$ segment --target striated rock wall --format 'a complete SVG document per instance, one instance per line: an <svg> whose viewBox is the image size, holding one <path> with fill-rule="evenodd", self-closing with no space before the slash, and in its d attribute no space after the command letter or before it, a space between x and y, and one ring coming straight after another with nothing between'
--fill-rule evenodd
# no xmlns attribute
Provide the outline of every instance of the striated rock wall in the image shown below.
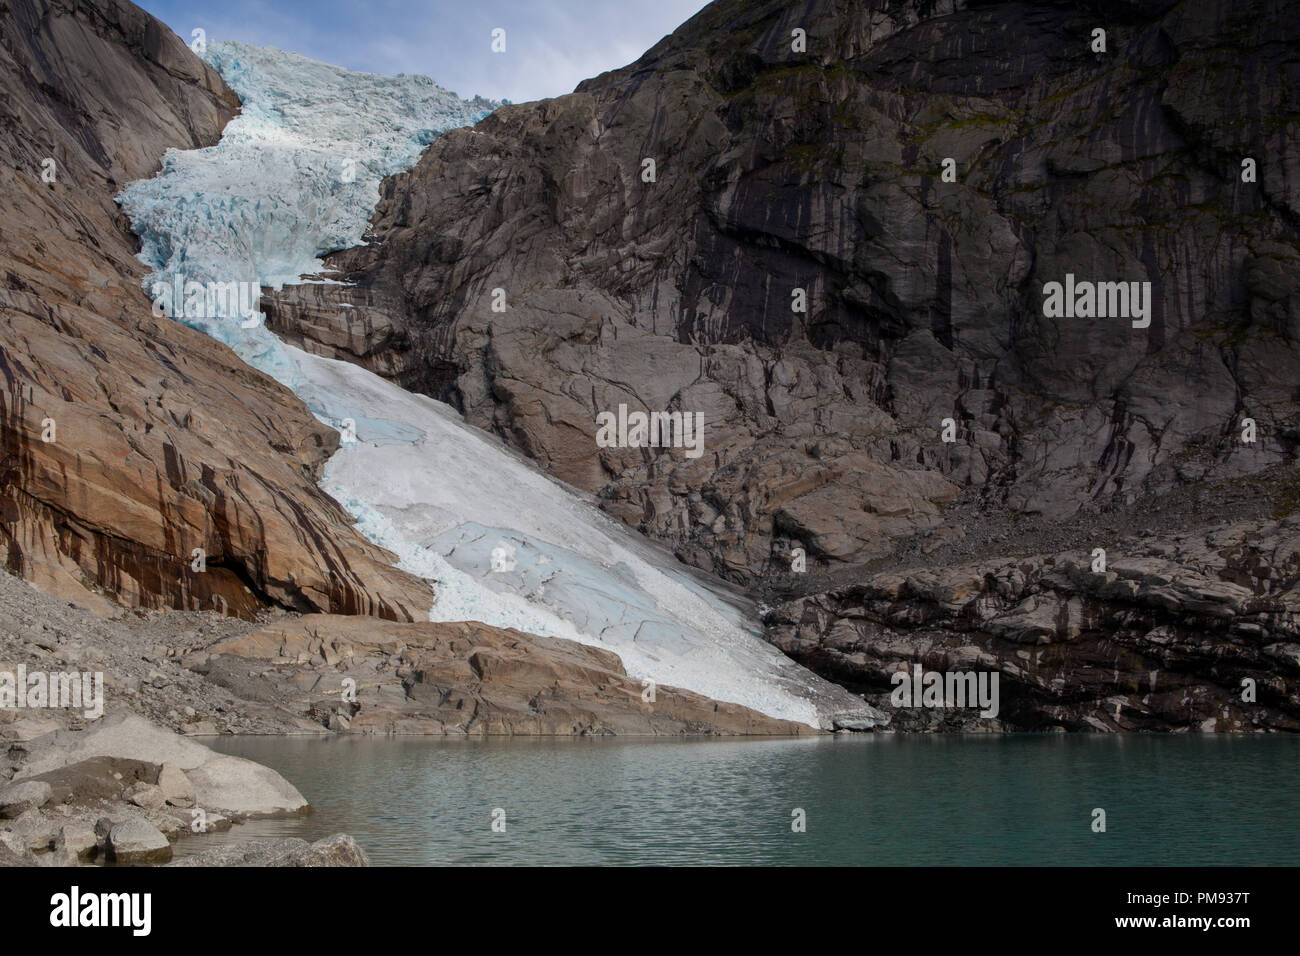
<svg viewBox="0 0 1300 956"><path fill-rule="evenodd" d="M198 332L151 314L135 239L112 199L125 183L155 172L166 149L210 146L240 105L223 81L162 24L125 0L0 0L0 275L0 477L0 551L9 569L67 598L107 605L106 596L132 606L227 610L241 617L268 603L300 609L422 620L430 602L427 585L390 567L392 557L359 537L345 512L315 485L318 469L337 445L337 433L319 423L289 391L241 363L230 350ZM195 548L206 551L206 572L190 570Z"/></svg>
<svg viewBox="0 0 1300 956"><path fill-rule="evenodd" d="M1120 538L1107 550L1104 572L1091 551L1044 554L876 575L860 583L783 604L768 613L769 639L806 666L862 694L892 716L891 728L902 730L1190 730L1218 731L1300 730L1300 517L1280 521L1227 523L1213 530L1160 537L1142 535ZM927 672L998 672L1001 701L996 721L979 719L975 710L891 706L892 675L919 665Z"/></svg>
<svg viewBox="0 0 1300 956"><path fill-rule="evenodd" d="M942 509L961 494L994 512L1061 518L1202 480L1230 480L1296 461L1300 323L1297 19L1281 0L1141 4L807 0L718 0L631 65L585 82L570 96L502 108L475 127L440 137L411 172L387 179L369 245L330 257L355 285L289 288L268 303L270 326L308 349L352 361L460 407L470 422L500 434L560 478L600 495L610 513L673 545L681 559L749 584L783 566L796 545L822 568L886 558L905 539L942 530ZM705 413L705 454L692 460L680 449L597 447L595 417L618 406ZM1043 287L1070 274L1081 280L1150 283L1150 323L1045 316ZM1244 417L1258 423L1256 444L1239 441ZM1093 51L1093 29L1106 29L1106 52ZM1255 160L1256 181L1243 182L1242 159ZM805 290L808 311L793 311L795 289ZM792 49L794 30L806 31L806 52ZM946 418L956 425L956 442L941 440Z"/></svg>

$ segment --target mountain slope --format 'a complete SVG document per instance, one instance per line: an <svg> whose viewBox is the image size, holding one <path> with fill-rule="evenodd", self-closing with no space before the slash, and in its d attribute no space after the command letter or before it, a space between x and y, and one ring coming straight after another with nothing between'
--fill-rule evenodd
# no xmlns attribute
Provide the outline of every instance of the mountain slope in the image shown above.
<svg viewBox="0 0 1300 956"><path fill-rule="evenodd" d="M813 570L884 560L910 540L949 541L979 529L987 514L1063 522L1078 513L1118 508L1196 481L1226 482L1296 463L1300 348L1295 19L1281 2L1039 4L718 0L630 66L584 82L573 95L500 109L475 128L441 138L412 171L387 181L369 244L328 259L352 285L288 290L269 304L269 323L289 340L369 368L461 408L470 422L501 435L560 478L599 495L610 513L671 544L682 559L752 585L787 575L789 548L805 548ZM595 417L626 402L632 409L702 411L706 421L705 455L693 460L680 450L596 447ZM1150 283L1149 322L1045 316L1043 288L1066 279ZM979 506L970 520L944 517L954 499ZM1256 421L1259 441L1241 442L1242 419ZM1255 160L1258 182L1242 182L1242 158ZM1105 27L1108 51L1094 54L1090 36ZM807 31L807 53L792 50L794 30ZM796 290L806 291L807 313L792 311ZM494 289L503 289L509 307L493 311ZM655 182L643 181L644 160L655 159ZM944 419L955 421L956 441L943 441ZM954 160L955 182L942 179L944 159Z"/></svg>
<svg viewBox="0 0 1300 956"><path fill-rule="evenodd" d="M1130 3L717 0L631 65L584 82L572 95L506 108L435 143L412 170L387 180L367 245L327 258L346 285L287 289L268 303L268 323L288 340L445 400L691 563L739 582L771 601L767 637L810 668L885 707L895 670L979 667L1002 674L1008 706L995 722L949 711L894 712L898 728L1294 730L1300 702L1287 688L1297 673L1294 513L1300 497L1300 23L1280 0ZM704 451L599 445L596 416L620 407L704 413ZM1088 317L1051 305L1049 289L1075 283L1129 283L1118 315ZM1096 548L1108 551L1112 567L1093 569Z"/></svg>
<svg viewBox="0 0 1300 956"><path fill-rule="evenodd" d="M465 426L447 406L408 392L362 368L287 347L262 325L239 319L237 304L227 301L214 310L186 308L179 320L229 344L243 360L291 388L320 419L342 429L344 445L324 469L322 487L349 511L366 537L400 557L400 567L437 585L427 613L432 622L474 621L595 646L618 654L629 676L753 708L770 716L820 727L875 725L884 715L794 664L759 637L762 628L751 604L690 573L675 561L481 431ZM274 286L320 269L318 255L360 241L384 176L416 163L426 143L482 116L493 104L462 100L423 77L355 73L269 48L219 42L204 54L241 95L244 110L210 149L170 154L158 176L130 183L119 199L142 239L143 257L154 269L145 285L166 289L190 281ZM334 279L317 275L309 287L334 288Z"/></svg>
<svg viewBox="0 0 1300 956"><path fill-rule="evenodd" d="M347 515L316 487L314 477L338 441L288 390L242 364L230 350L197 332L151 314L135 240L113 197L127 181L153 173L168 148L193 149L214 143L240 104L222 80L163 25L128 2L2 0L0 12L0 269L6 279L0 295L0 470L4 478L0 541L8 568L56 593L107 608L102 593L128 605L229 611L247 617L267 602L304 610L370 613L403 620L422 615L429 588L390 566L389 557L354 532ZM193 549L206 550L207 571L191 571Z"/></svg>

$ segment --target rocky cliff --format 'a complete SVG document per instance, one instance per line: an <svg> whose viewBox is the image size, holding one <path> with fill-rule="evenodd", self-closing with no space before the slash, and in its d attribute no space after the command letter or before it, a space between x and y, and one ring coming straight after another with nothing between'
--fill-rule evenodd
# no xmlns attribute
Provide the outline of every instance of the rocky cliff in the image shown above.
<svg viewBox="0 0 1300 956"><path fill-rule="evenodd" d="M499 433L562 479L599 494L610 513L673 545L683 560L753 585L788 571L790 548L804 548L813 572L883 559L922 535L948 542L994 514L1046 521L1122 507L1194 482L1229 483L1296 462L1300 347L1297 160L1296 20L1284 2L988 3L808 0L718 0L631 65L585 82L570 96L502 108L477 126L441 137L413 170L387 181L369 245L331 257L353 285L289 289L271 304L271 327L313 350L354 361L461 408L470 422ZM597 447L595 418L618 407L704 413L704 455L664 448ZM1075 317L1045 313L1045 286L1068 280L1139 283L1147 316ZM1241 441L1245 418L1256 422L1258 441ZM974 521L944 518L964 503Z"/></svg>
<svg viewBox="0 0 1300 956"><path fill-rule="evenodd" d="M769 637L792 657L895 713L895 730L1197 730L1214 731L1300 730L1300 699L1294 678L1300 669L1300 518L1280 521L1243 521L1196 533L1115 537L1103 572L1090 551L1041 554L879 574L859 583L783 604L768 613ZM999 712L993 721L979 719L974 709L890 707L894 674L919 667L934 672L990 671L999 674Z"/></svg>
<svg viewBox="0 0 1300 956"><path fill-rule="evenodd" d="M168 148L190 149L213 144L240 104L222 80L161 23L123 0L0 0L0 272L5 276L0 298L0 475L0 551L9 569L67 598L105 603L104 594L128 605L216 610L247 617L266 603L300 609L422 619L430 602L427 585L391 568L391 556L360 538L343 510L316 487L317 471L338 443L337 432L320 424L288 390L244 365L222 344L166 318L155 319L140 283L146 270L134 257L139 245L113 200L128 181L153 174ZM194 570L193 551L202 548L207 570Z"/></svg>
<svg viewBox="0 0 1300 956"><path fill-rule="evenodd" d="M1300 391L1300 87L1295 83L1300 25L1277 0L1119 3L717 0L631 65L582 83L572 95L500 109L478 126L442 137L410 172L387 180L368 245L331 257L351 285L290 289L272 301L271 325L291 340L456 404L472 423L500 434L558 477L597 494L611 514L672 545L681 559L749 586L772 602L768 637L808 666L885 705L892 672L907 666L991 668L1007 680L1008 708L989 727L1039 729L1296 729L1294 543ZM619 408L704 414L703 452L597 442L597 416ZM896 728L970 727L968 713L900 712ZM1095 572L1090 555L1100 546L1119 563Z"/></svg>
<svg viewBox="0 0 1300 956"><path fill-rule="evenodd" d="M310 351L354 362L457 408L688 561L768 598L768 638L811 668L884 705L891 674L907 664L997 671L1008 697L992 728L1298 730L1295 511L1300 498L1300 218L1296 20L1280 0L1051 3L806 0L718 0L629 66L585 82L570 96L502 108L475 127L442 134L410 171L386 179L367 244L327 258L346 284L290 287L263 298L272 330ZM1 0L5 292L0 300L5 544L9 567L63 594L98 588L128 603L189 608L219 603L244 616L268 602L300 610L421 617L428 591L359 537L314 480L337 440L293 396L207 337L149 314L133 240L111 199L123 183L152 171L165 148L211 144L238 105L219 79L168 32L129 5ZM591 672L596 704L535 712L509 668L542 677L556 664L532 643L496 633L511 667L481 674L470 661L477 637L422 630L412 645L465 660L390 664L364 640L346 640L401 700L373 729L417 718L464 730L442 692L426 700L414 671L472 683L481 725L593 726L630 688L613 661L568 655L564 674ZM703 451L596 441L598 415L619 409L704 416ZM920 711L895 718L901 730L973 727L971 714ZM694 700L659 731L677 732L711 705ZM288 636L262 636L291 671ZM194 547L207 550L208 572L188 571Z"/></svg>

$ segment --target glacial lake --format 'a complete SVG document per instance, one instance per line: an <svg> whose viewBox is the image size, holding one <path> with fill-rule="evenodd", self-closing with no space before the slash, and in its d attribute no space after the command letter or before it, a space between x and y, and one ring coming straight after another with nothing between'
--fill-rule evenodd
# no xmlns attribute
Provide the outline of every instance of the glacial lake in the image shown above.
<svg viewBox="0 0 1300 956"><path fill-rule="evenodd" d="M312 840L338 832L352 833L376 865L581 864L660 865L1293 865L1300 861L1300 738L1285 736L1055 735L992 736L840 735L810 739L334 738L225 737L206 741L215 749L273 766L304 793L316 811L304 818L248 822L222 834L183 839L176 847L178 858L220 842L290 836ZM1092 832L1094 807L1106 811L1106 833ZM803 810L807 831L793 832L794 810ZM493 814L505 810L505 832L493 832Z"/></svg>

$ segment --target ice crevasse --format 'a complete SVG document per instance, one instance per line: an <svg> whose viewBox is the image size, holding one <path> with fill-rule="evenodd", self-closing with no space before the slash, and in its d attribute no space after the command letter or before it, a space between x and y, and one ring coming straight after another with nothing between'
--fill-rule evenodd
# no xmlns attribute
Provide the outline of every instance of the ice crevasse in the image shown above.
<svg viewBox="0 0 1300 956"><path fill-rule="evenodd" d="M705 581L601 512L589 497L554 481L492 436L466 425L450 406L403 389L357 366L308 354L285 344L268 330L218 308L217 314L177 314L180 320L229 345L246 362L291 388L321 420L337 428L351 418L357 441L345 442L327 465L321 486L347 509L366 538L398 554L400 567L436 583L430 621L473 620L602 647L619 655L628 674L815 726L870 725L880 716L854 696L793 663L759 637L760 626L747 603ZM175 282L248 282L276 288L322 272L325 253L361 244L384 177L410 167L441 131L477 122L498 105L480 98L466 101L421 76L388 76L347 71L275 49L228 42L210 44L204 56L241 98L242 109L213 148L168 152L156 177L131 183L118 198L141 240L147 292Z"/></svg>

